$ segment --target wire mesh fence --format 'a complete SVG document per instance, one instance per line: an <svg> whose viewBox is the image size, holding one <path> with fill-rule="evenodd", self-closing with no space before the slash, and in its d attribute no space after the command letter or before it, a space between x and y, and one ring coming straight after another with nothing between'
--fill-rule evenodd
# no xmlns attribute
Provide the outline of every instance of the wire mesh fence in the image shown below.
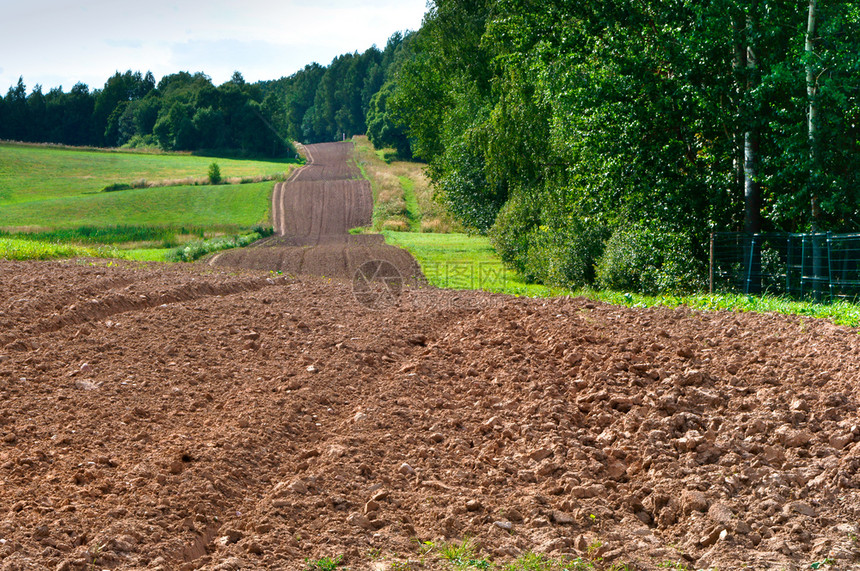
<svg viewBox="0 0 860 571"><path fill-rule="evenodd" d="M804 234L786 233L748 234L744 233L717 232L711 234L710 281L711 291L729 291L753 294L767 293L820 301L839 299L856 300L860 295L860 234L808 233Z"/></svg>

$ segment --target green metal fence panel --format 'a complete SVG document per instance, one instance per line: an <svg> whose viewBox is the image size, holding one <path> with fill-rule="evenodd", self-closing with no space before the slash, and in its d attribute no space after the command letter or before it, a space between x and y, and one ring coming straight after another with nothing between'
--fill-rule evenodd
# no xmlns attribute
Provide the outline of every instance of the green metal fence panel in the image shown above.
<svg viewBox="0 0 860 571"><path fill-rule="evenodd" d="M757 294L767 293L803 299L821 300L846 299L854 300L860 297L860 234L804 233L773 233L753 234L720 232L713 234L712 263L713 286L715 290Z"/></svg>

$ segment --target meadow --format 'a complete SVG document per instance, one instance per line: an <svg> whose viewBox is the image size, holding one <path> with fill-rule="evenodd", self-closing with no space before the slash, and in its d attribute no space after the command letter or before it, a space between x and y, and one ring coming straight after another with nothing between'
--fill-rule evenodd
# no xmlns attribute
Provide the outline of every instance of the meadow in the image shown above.
<svg viewBox="0 0 860 571"><path fill-rule="evenodd" d="M242 242L241 236L264 233L268 218L273 180L281 180L300 164L294 160L246 160L197 156L181 153L130 152L125 150L78 149L65 147L2 143L0 149L0 257L19 259L25 257L44 258L94 255L151 260L167 260L175 248L194 241L196 251L209 240L221 247L226 241ZM213 162L218 163L225 184L208 185L208 169ZM108 193L105 188L122 188Z"/></svg>

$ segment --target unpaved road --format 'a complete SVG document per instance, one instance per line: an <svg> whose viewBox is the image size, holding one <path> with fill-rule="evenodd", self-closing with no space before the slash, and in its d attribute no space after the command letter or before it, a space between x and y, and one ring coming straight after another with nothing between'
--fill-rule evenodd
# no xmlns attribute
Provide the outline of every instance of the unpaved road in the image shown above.
<svg viewBox="0 0 860 571"><path fill-rule="evenodd" d="M352 160L354 147L351 142L309 145L304 148L309 162L286 182L277 184L273 192L272 215L276 236L261 241L249 248L233 250L216 255L210 263L215 265L279 271L293 275L308 274L349 279L363 263L375 260L384 260L394 265L405 279L420 276L420 271L414 259L404 250L385 244L382 235L349 235L350 228L371 225L373 202L370 183L364 179Z"/></svg>
<svg viewBox="0 0 860 571"><path fill-rule="evenodd" d="M832 570L858 568L860 432L860 338L855 331L808 319L761 315L619 308L580 299L533 300L477 293L409 289L396 305L371 312L351 299L350 284L316 278L285 279L263 272L131 264L109 267L73 262L0 262L0 570L82 570L95 569L304 569L304 559L343 554L349 570L390 569L390 562L420 558L416 543L474 537L483 556L501 563L529 549L557 556L602 556L601 569L622 561L640 570L678 562L692 568L801 570L827 560ZM419 569L444 569L432 551Z"/></svg>

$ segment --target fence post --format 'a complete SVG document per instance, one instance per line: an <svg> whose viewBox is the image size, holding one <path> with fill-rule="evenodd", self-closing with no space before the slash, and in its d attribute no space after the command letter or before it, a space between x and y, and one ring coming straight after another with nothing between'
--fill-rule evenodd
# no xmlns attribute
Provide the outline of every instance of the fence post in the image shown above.
<svg viewBox="0 0 860 571"><path fill-rule="evenodd" d="M830 303L833 303L834 297L833 271L832 268L832 232L828 231L826 239L827 248L828 270L828 288L830 296Z"/></svg>
<svg viewBox="0 0 860 571"><path fill-rule="evenodd" d="M714 268L715 238L715 234L712 230L710 233L709 263L709 294L712 295L714 294Z"/></svg>

